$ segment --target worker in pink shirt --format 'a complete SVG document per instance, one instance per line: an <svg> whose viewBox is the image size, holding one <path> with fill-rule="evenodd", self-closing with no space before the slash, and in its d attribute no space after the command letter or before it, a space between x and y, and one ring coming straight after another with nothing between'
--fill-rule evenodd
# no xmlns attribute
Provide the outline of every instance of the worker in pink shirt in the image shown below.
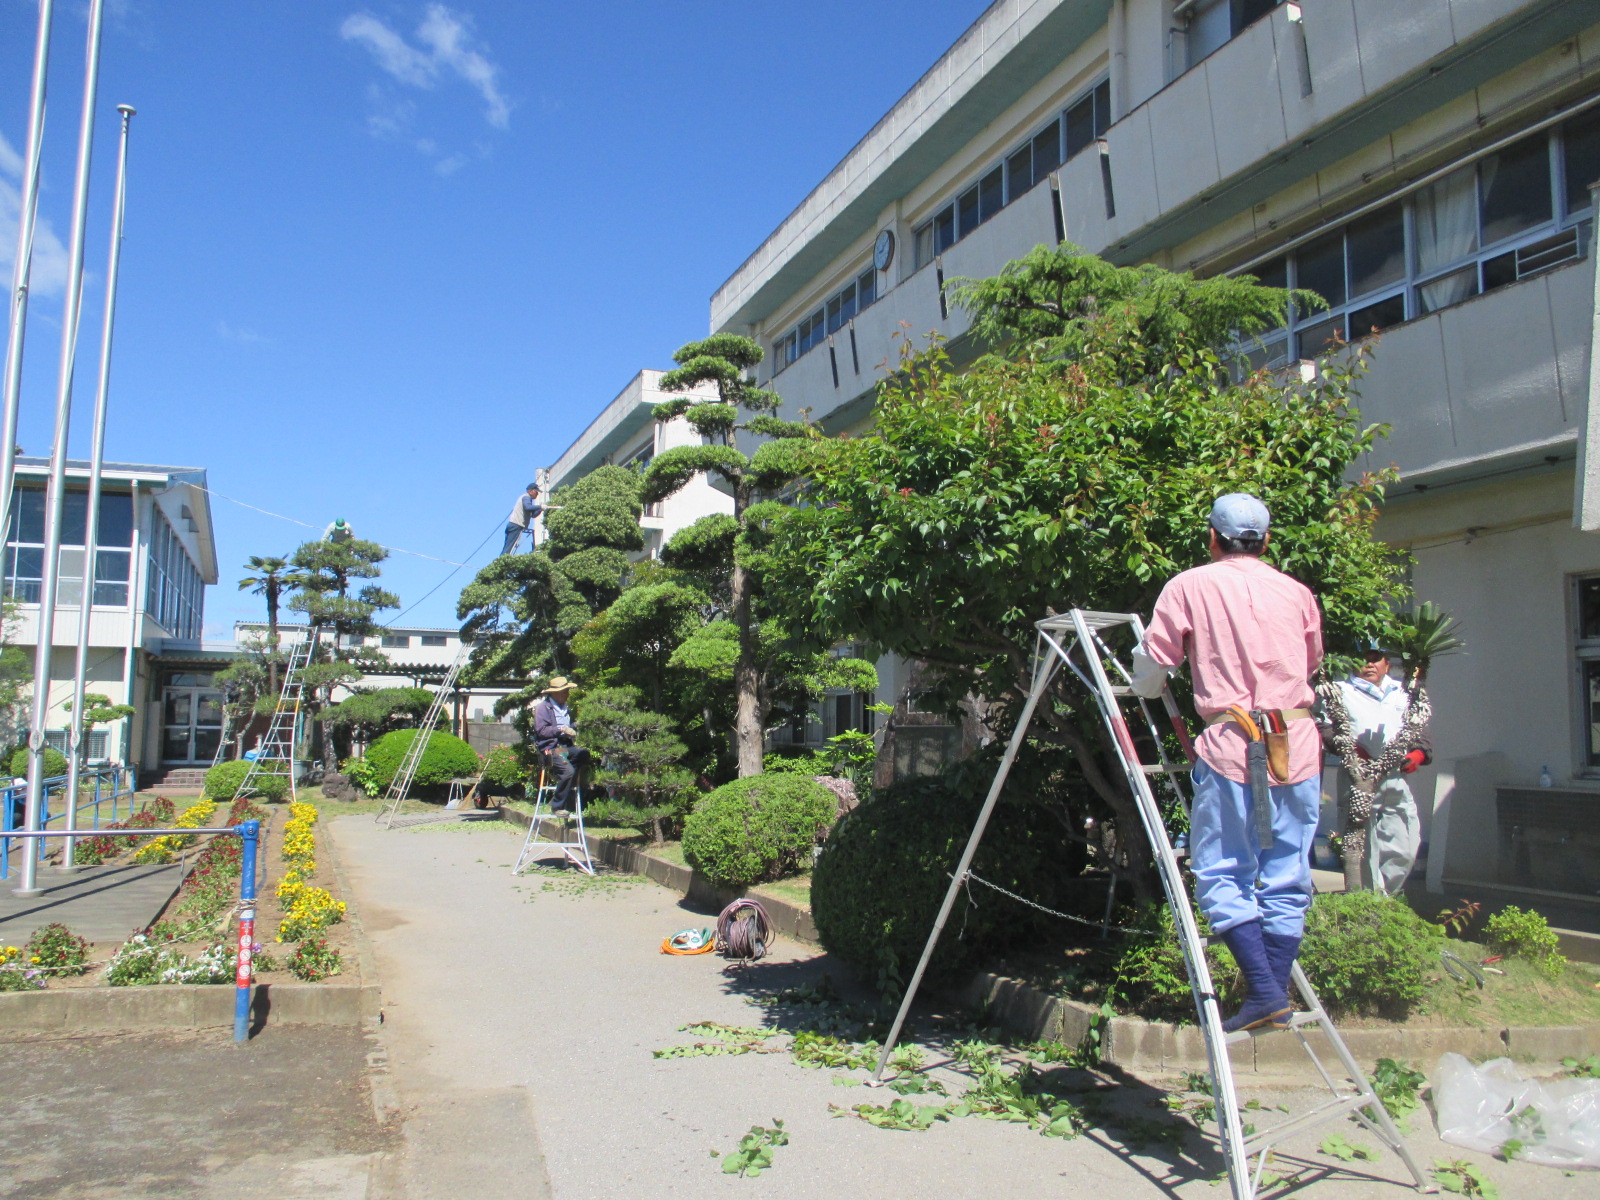
<svg viewBox="0 0 1600 1200"><path fill-rule="evenodd" d="M1258 498L1238 492L1217 499L1210 514L1210 563L1178 574L1163 589L1134 662L1133 687L1140 695L1158 696L1168 675L1188 659L1196 708L1207 726L1197 740L1189 850L1199 908L1235 956L1248 991L1241 1011L1224 1023L1225 1030L1283 1026L1290 1011L1288 979L1298 953L1312 890L1308 855L1319 813L1321 744L1310 710L1315 697L1310 681L1322 659L1321 619L1314 597L1305 586L1260 559L1269 541L1269 511Z"/></svg>

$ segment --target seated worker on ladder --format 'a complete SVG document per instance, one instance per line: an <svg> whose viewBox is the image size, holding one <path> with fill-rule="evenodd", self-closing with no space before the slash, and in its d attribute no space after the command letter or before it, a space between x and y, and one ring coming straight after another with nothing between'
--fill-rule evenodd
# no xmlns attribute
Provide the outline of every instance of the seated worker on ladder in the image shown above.
<svg viewBox="0 0 1600 1200"><path fill-rule="evenodd" d="M1315 696L1310 682L1322 659L1320 610L1308 588L1259 559L1268 543L1269 512L1258 498L1237 492L1218 499L1211 510L1209 547L1212 563L1177 574L1160 593L1142 645L1134 654L1133 690L1147 697L1159 696L1169 674L1189 659L1196 709L1207 725L1196 742L1189 853L1199 908L1238 962L1247 993L1241 1010L1223 1024L1226 1031L1283 1026L1290 1011L1288 980L1298 953L1312 890L1308 855L1319 815L1321 742L1309 709Z"/></svg>
<svg viewBox="0 0 1600 1200"><path fill-rule="evenodd" d="M569 813L575 810L574 793L578 769L590 760L590 752L576 745L576 731L567 705L573 686L565 676L557 676L543 689L544 697L534 706L535 748L543 754L548 754L550 765L556 776L556 789L551 811Z"/></svg>

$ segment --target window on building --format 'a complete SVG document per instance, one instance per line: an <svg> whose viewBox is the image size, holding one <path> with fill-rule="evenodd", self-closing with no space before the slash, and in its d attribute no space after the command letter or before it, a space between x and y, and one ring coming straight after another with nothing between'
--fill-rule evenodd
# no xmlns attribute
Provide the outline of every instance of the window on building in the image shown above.
<svg viewBox="0 0 1600 1200"><path fill-rule="evenodd" d="M443 647L447 645L447 637L444 635L429 635L425 634L420 636L420 645L423 647Z"/></svg>
<svg viewBox="0 0 1600 1200"><path fill-rule="evenodd" d="M1062 113L1006 155L925 222L913 230L913 269L920 269L1042 181L1067 160L1091 146L1110 125L1110 81L1104 80L1081 95Z"/></svg>
<svg viewBox="0 0 1600 1200"><path fill-rule="evenodd" d="M84 737L83 746L84 755L87 760L103 759L107 757L108 730L90 730ZM69 752L68 743L69 730L45 730L46 746L64 755Z"/></svg>
<svg viewBox="0 0 1600 1200"><path fill-rule="evenodd" d="M1587 186L1573 187L1574 176L1600 176L1600 110L1590 111L1458 169L1407 196L1307 242L1286 255L1250 268L1265 284L1315 291L1330 307L1289 311L1285 325L1263 336L1245 357L1254 368L1317 355L1336 343L1355 340L1583 257L1592 225Z"/></svg>
<svg viewBox="0 0 1600 1200"><path fill-rule="evenodd" d="M1191 0L1184 8L1185 27L1184 32L1187 48L1187 63L1191 68L1276 8L1284 0Z"/></svg>
<svg viewBox="0 0 1600 1200"><path fill-rule="evenodd" d="M869 267L839 291L828 298L821 309L775 340L773 344L774 374L778 373L814 346L825 340L826 336L840 329L877 300L876 271Z"/></svg>
<svg viewBox="0 0 1600 1200"><path fill-rule="evenodd" d="M1585 763L1590 770L1600 770L1600 576L1585 576L1574 579L1575 638L1575 649L1580 681Z"/></svg>
<svg viewBox="0 0 1600 1200"><path fill-rule="evenodd" d="M380 643L383 648L409 648L411 644L411 639L409 635L391 635L382 635Z"/></svg>
<svg viewBox="0 0 1600 1200"><path fill-rule="evenodd" d="M18 485L7 539L5 564L8 595L25 603L38 603L42 584L46 494L42 486ZM132 535L132 499L127 493L102 493L96 539L94 606L127 607ZM87 525L87 492L68 492L63 504L62 545L59 563L58 604L76 607L82 600Z"/></svg>
<svg viewBox="0 0 1600 1200"><path fill-rule="evenodd" d="M198 571L182 541L172 528L159 506L155 505L149 539L146 608L148 615L176 638L191 639L199 637L203 622L203 584Z"/></svg>

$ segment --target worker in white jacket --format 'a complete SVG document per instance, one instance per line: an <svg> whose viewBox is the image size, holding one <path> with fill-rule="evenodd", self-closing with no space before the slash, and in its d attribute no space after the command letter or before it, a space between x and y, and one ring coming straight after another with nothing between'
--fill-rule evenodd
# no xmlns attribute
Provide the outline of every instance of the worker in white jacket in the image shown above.
<svg viewBox="0 0 1600 1200"><path fill-rule="evenodd" d="M1366 858L1361 867L1364 886L1393 895L1401 891L1415 863L1420 848L1421 830L1417 805L1405 777L1431 761L1431 747L1425 742L1424 747L1412 750L1403 761L1398 772L1385 778L1377 787L1369 820ZM1364 664L1357 674L1337 683L1359 751L1368 759L1376 760L1400 728L1410 703L1409 692L1389 674L1391 662L1386 650L1375 647L1366 651ZM1341 768L1336 794L1343 795L1348 782Z"/></svg>

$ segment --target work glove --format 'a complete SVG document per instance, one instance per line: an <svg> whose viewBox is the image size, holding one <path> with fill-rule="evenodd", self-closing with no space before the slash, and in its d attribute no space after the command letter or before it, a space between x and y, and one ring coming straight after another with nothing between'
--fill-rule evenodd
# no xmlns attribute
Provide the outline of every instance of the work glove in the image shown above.
<svg viewBox="0 0 1600 1200"><path fill-rule="evenodd" d="M1400 770L1401 774L1408 775L1415 772L1426 761L1426 753L1422 750L1418 749L1410 752L1401 763Z"/></svg>

